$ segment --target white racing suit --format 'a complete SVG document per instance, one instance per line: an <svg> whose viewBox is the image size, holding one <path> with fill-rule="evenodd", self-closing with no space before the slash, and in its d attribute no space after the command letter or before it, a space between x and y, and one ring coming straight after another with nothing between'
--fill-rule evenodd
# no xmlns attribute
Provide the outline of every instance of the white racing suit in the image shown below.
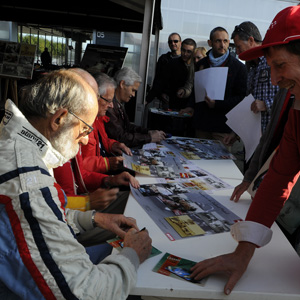
<svg viewBox="0 0 300 300"><path fill-rule="evenodd" d="M139 264L139 260L135 251L130 248L125 248L118 255L110 255L99 264L94 266L84 248L76 239L76 234L92 229L91 212L65 211L66 199L65 195L51 174L53 168L63 164L65 160L56 150L52 148L50 142L33 127L11 101L7 99L5 115L0 126L0 299L24 299L28 300L43 299L106 299L126 299L131 289L136 284L136 270Z"/></svg>

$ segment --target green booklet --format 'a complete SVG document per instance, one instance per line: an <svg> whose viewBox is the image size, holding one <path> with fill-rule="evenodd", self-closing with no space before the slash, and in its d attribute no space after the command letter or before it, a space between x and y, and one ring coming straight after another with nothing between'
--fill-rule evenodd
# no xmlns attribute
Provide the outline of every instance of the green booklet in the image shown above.
<svg viewBox="0 0 300 300"><path fill-rule="evenodd" d="M191 274L190 270L196 263L196 262L176 256L169 253L165 253L165 254L153 269L153 271L161 274L179 279L182 278L180 279L186 280L190 282L195 283L202 285L204 285L207 279L207 277L197 281L191 278L190 275Z"/></svg>
<svg viewBox="0 0 300 300"><path fill-rule="evenodd" d="M123 239L119 237L114 238L109 240L107 240L107 244L108 243L117 250L120 251L123 247ZM158 254L162 253L161 251L156 248L152 246L152 249L150 254L148 258L158 255Z"/></svg>

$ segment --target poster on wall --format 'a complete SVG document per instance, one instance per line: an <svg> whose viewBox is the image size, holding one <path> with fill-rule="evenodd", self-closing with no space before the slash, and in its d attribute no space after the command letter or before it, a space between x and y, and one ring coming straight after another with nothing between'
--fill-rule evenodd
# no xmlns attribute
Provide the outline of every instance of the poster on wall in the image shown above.
<svg viewBox="0 0 300 300"><path fill-rule="evenodd" d="M19 43L6 41L0 41L0 76L17 78L30 79L32 78L33 69L36 50L36 45L32 45L23 43Z"/></svg>
<svg viewBox="0 0 300 300"><path fill-rule="evenodd" d="M99 71L103 72L110 76L114 76L115 72L123 67L124 60L126 56L128 48L123 47L109 46L93 44L88 44L81 62L80 64L81 68L86 69L99 69Z"/></svg>

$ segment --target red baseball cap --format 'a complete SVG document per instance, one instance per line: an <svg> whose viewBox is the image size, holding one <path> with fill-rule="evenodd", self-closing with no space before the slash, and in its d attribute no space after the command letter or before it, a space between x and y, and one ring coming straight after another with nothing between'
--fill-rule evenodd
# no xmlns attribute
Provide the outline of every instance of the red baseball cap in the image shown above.
<svg viewBox="0 0 300 300"><path fill-rule="evenodd" d="M267 31L264 39L261 46L256 47L243 52L238 56L242 60L251 60L259 57L264 56L263 48L264 49L272 46L286 44L293 40L300 39L300 6L296 5L297 6L291 6L284 9L277 14L270 25Z"/></svg>

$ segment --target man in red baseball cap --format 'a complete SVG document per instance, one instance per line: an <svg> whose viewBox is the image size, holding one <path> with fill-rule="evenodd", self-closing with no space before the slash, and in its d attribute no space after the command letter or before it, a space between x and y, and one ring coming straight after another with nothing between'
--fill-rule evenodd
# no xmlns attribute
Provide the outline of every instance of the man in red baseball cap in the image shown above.
<svg viewBox="0 0 300 300"><path fill-rule="evenodd" d="M217 272L223 272L230 275L224 289L225 294L229 295L235 285L246 270L256 248L264 246L271 240L272 234L271 227L288 197L293 186L299 177L300 165L300 21L300 6L293 6L284 9L278 13L272 22L261 46L250 49L240 54L240 60L250 60L264 55L271 68L272 84L288 89L295 97L294 107L290 110L284 133L279 146L270 164L269 169L258 189L249 209L245 220L234 224L231 229L231 234L239 243L236 249L233 253L220 256L200 262L192 268L192 277L198 279Z"/></svg>

